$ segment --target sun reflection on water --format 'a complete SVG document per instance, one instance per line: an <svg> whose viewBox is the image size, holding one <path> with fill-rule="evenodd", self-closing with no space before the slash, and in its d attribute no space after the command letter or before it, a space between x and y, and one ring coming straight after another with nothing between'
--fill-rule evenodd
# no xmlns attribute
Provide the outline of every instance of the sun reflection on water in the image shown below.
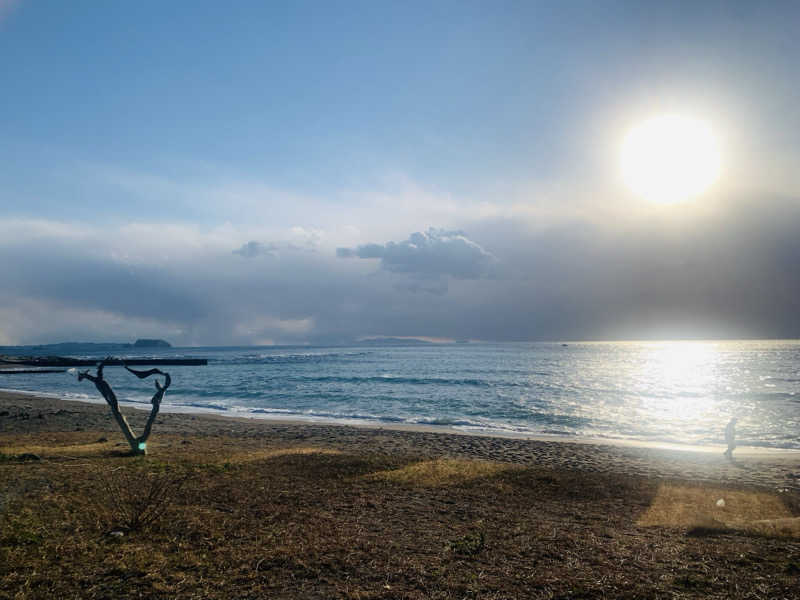
<svg viewBox="0 0 800 600"><path fill-rule="evenodd" d="M725 418L721 400L715 394L723 355L715 342L659 342L644 346L632 377L635 382L634 388L640 400L640 417L650 422L655 429L661 429L672 437L683 437L681 430L686 434L700 430L718 427L718 423Z"/></svg>

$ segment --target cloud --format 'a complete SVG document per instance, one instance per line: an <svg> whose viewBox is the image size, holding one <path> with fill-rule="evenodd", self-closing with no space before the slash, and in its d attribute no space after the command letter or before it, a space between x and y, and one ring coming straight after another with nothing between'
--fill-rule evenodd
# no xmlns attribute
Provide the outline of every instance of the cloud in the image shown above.
<svg viewBox="0 0 800 600"><path fill-rule="evenodd" d="M308 334L313 328L313 318L295 319L281 319L272 317L257 316L248 320L242 320L236 324L235 329L238 335L252 339L261 339L266 335L273 335L277 332L284 334Z"/></svg>
<svg viewBox="0 0 800 600"><path fill-rule="evenodd" d="M297 252L316 252L326 234L320 230L308 229L293 225L284 235L285 241L278 243L271 242L265 243L254 240L245 243L237 249L233 250L233 254L239 255L245 258L254 258L260 256L276 256L280 251Z"/></svg>
<svg viewBox="0 0 800 600"><path fill-rule="evenodd" d="M255 241L249 241L241 246L240 248L233 251L234 254L237 254L246 258L252 258L263 255L274 256L275 252L280 248L274 244L265 244Z"/></svg>
<svg viewBox="0 0 800 600"><path fill-rule="evenodd" d="M20 343L45 343L70 340L83 341L131 341L141 337L158 337L176 340L183 339L185 332L183 323L163 317L138 317L124 310L109 310L65 302L61 298L53 299L2 294L0 298L0 345L14 345Z"/></svg>
<svg viewBox="0 0 800 600"><path fill-rule="evenodd" d="M761 197L728 200L701 212L688 207L655 207L627 220L585 221L577 219L542 228L511 217L470 221L468 236L457 230L429 230L398 242L345 246L337 251L328 231L320 231L317 252L291 250L292 232L223 226L214 229L144 222L120 226L0 219L0 343L39 343L72 339L94 341L162 337L177 345L236 345L271 341L275 343L336 343L372 335L508 340L682 337L800 337L800 270L800 202L793 199ZM270 248L265 242L251 246L243 240L276 240L276 259L249 259L231 250Z"/></svg>
<svg viewBox="0 0 800 600"><path fill-rule="evenodd" d="M416 277L433 279L448 276L458 279L477 279L487 276L496 261L495 257L469 238L461 231L450 231L442 229L429 228L427 232L415 232L402 242L388 242L384 244L371 243L352 248L337 248L337 258L380 259L382 269L395 273L409 274Z"/></svg>
<svg viewBox="0 0 800 600"><path fill-rule="evenodd" d="M412 279L408 281L401 282L394 284L394 289L401 292L420 293L426 293L436 295L443 295L447 293L449 289L448 281L444 278L432 280L422 280Z"/></svg>

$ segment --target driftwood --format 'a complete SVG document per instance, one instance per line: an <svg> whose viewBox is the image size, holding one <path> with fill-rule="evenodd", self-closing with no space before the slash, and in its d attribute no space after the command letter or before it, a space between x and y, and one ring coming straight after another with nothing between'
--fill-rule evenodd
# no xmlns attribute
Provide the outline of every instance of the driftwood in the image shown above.
<svg viewBox="0 0 800 600"><path fill-rule="evenodd" d="M167 389L171 383L171 378L169 374L156 368L145 371L139 371L132 369L123 363L124 368L142 380L152 375L163 375L165 379L163 385L155 379L156 392L151 400L152 406L151 411L141 435L136 437L119 409L119 402L111 387L103 377L104 366L110 362L110 358L100 362L97 367L96 375L91 375L88 370L78 374L78 380L88 379L93 382L111 409L113 415L131 448L131 455L146 455L146 442L150 435L153 424L160 408L160 404Z"/></svg>

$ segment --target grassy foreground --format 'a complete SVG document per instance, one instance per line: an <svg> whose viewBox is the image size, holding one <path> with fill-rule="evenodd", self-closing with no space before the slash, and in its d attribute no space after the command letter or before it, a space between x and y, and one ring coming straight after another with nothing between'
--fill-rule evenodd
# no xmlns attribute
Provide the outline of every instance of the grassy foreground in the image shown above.
<svg viewBox="0 0 800 600"><path fill-rule="evenodd" d="M0 452L0 598L652 598L800 598L800 542L796 526L800 505L795 494L701 486L636 477L528 467L482 461L417 457L401 454L371 455L296 444L269 445L271 440L160 436L149 457L122 457L113 434L85 432L4 435ZM160 510L146 511L148 501Z"/></svg>

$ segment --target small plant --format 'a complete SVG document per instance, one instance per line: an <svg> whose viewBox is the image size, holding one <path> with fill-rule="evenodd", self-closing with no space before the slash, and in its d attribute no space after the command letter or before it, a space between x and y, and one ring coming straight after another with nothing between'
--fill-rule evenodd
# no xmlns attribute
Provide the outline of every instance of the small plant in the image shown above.
<svg viewBox="0 0 800 600"><path fill-rule="evenodd" d="M33 514L29 511L10 511L6 514L2 515L2 520L0 520L0 546L15 546L38 545L43 541L43 537L41 533L41 527L37 525Z"/></svg>
<svg viewBox="0 0 800 600"><path fill-rule="evenodd" d="M131 532L145 529L153 525L163 517L166 508L174 499L187 480L188 475L165 469L156 471L135 467L113 471L101 480L100 493L97 499L103 520L112 528Z"/></svg>
<svg viewBox="0 0 800 600"><path fill-rule="evenodd" d="M474 556L480 553L485 548L485 535L482 530L478 532L467 534L448 543L448 549L455 554L466 556Z"/></svg>

